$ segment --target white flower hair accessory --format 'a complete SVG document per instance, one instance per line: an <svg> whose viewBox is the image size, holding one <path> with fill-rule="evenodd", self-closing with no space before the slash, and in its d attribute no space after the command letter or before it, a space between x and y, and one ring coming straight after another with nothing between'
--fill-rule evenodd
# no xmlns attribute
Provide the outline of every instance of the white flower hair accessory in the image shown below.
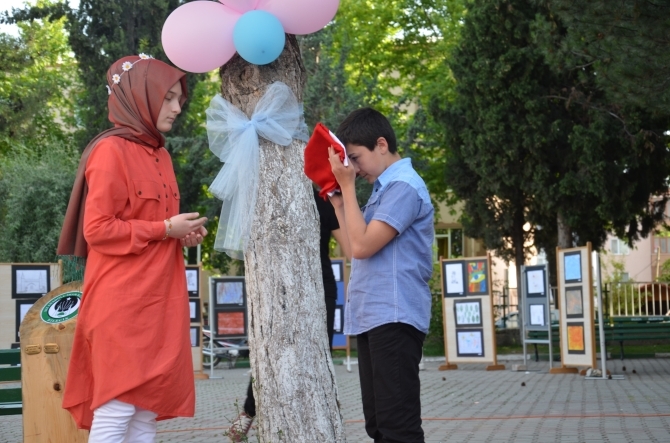
<svg viewBox="0 0 670 443"><path fill-rule="evenodd" d="M126 72L130 71L136 63L142 60L148 60L154 58L150 55L145 54L140 52L139 59L134 62L127 61L122 64L122 72L113 74L111 78L113 83L111 88L110 85L106 85L108 93L108 95L112 95L112 86L116 85L120 83L122 75Z"/></svg>

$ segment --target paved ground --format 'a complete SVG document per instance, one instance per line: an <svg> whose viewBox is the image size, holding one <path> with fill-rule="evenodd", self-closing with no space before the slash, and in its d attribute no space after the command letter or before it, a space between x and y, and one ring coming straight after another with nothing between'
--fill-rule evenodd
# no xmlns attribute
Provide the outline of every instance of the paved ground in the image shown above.
<svg viewBox="0 0 670 443"><path fill-rule="evenodd" d="M439 362L426 362L426 370L421 372L424 427L427 442L516 442L520 443L589 442L670 442L670 358L608 361L608 368L615 374L625 374L625 380L588 380L578 375L553 375L548 373L548 362L530 363L528 372L513 372L509 369L514 362L507 361L508 369L489 373L480 365L464 365L453 371L438 371ZM167 420L159 424L157 443L195 442L227 442L224 432L243 402L249 377L247 369L217 369L214 374L223 378L197 381L197 406L195 418ZM348 442L371 442L364 433L357 370L356 365L349 374L343 366L336 366L340 395ZM0 417L0 442L16 443L21 441L21 416ZM249 442L259 441L252 432Z"/></svg>

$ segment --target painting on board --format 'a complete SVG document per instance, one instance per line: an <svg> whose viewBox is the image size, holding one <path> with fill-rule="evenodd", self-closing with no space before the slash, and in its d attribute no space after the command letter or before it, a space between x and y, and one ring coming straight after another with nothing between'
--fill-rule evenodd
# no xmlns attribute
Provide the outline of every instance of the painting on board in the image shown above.
<svg viewBox="0 0 670 443"><path fill-rule="evenodd" d="M217 312L217 333L221 336L241 336L245 335L245 315L244 311L227 311L223 312Z"/></svg>
<svg viewBox="0 0 670 443"><path fill-rule="evenodd" d="M488 295L488 278L487 261L485 260L467 261L467 289L468 295Z"/></svg>
<svg viewBox="0 0 670 443"><path fill-rule="evenodd" d="M483 337L483 333L482 329L456 329L457 343L457 356L462 357L484 357Z"/></svg>
<svg viewBox="0 0 670 443"><path fill-rule="evenodd" d="M465 295L464 272L464 264L461 260L457 262L443 262L444 295L446 297L461 296Z"/></svg>
<svg viewBox="0 0 670 443"><path fill-rule="evenodd" d="M573 323L567 322L567 331L568 353L571 354L585 354L585 346L584 327L584 323L581 322L577 323Z"/></svg>
<svg viewBox="0 0 670 443"><path fill-rule="evenodd" d="M582 290L581 285L577 287L570 287L566 288L565 296L566 300L565 307L566 305L566 318L583 318L583 303Z"/></svg>
<svg viewBox="0 0 670 443"><path fill-rule="evenodd" d="M581 253L579 250L574 252L569 252L564 254L564 258L563 262L564 266L564 279L565 283L577 283L582 282L582 276Z"/></svg>

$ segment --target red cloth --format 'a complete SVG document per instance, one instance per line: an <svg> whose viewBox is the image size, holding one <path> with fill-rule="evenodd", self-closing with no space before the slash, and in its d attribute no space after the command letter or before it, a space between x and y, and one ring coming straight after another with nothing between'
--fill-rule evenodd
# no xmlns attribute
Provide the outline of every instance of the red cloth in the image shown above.
<svg viewBox="0 0 670 443"><path fill-rule="evenodd" d="M321 123L317 123L313 133L309 140L305 149L305 164L304 171L307 177L311 179L320 189L319 196L326 200L329 193L339 190L339 186L332 171L328 154L328 148L331 146L338 152L341 160L346 165L346 151L344 146L340 141L326 126Z"/></svg>

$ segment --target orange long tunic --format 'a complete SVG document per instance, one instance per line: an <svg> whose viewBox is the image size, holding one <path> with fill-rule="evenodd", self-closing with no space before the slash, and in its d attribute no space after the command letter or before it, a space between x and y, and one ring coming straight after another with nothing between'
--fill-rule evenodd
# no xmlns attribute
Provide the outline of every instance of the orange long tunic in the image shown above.
<svg viewBox="0 0 670 443"><path fill-rule="evenodd" d="M117 399L157 413L159 420L179 416L193 416L195 399L193 369L190 344L188 299L182 250L179 241L171 238L164 240L165 228L163 220L179 213L179 193L169 153L163 148L154 150L118 137L107 137L96 146L87 162L86 177L89 189L85 204L84 235L89 246L89 254L85 273L82 304L79 312L62 407L69 410L80 428L90 429L94 409L112 399Z"/></svg>

